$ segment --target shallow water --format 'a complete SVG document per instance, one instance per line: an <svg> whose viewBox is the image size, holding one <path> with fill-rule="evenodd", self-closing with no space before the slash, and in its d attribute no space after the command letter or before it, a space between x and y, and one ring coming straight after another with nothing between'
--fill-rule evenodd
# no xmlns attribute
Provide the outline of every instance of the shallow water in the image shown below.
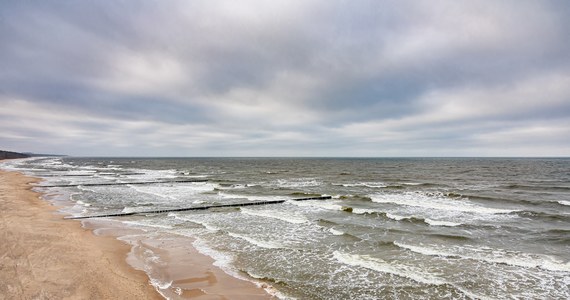
<svg viewBox="0 0 570 300"><path fill-rule="evenodd" d="M72 204L64 210L76 216L258 201L291 199L325 195L333 196L331 200L289 201L282 204L130 216L114 219L124 226L138 230L148 239L176 239L179 244L185 243L214 258L219 266L235 276L272 286L270 291L282 298L317 299L570 299L570 159L476 159L460 158L391 159L187 158L180 159L100 158L41 158L3 162L0 166L44 178L43 185L75 185L70 187L40 188L55 200L71 200ZM175 288L168 282L163 282L153 269L154 254L147 253L139 257L159 290L163 289L172 299L177 297L167 290ZM200 178L209 181L192 183L165 183L142 185L85 186L80 184L123 182L163 181Z"/></svg>

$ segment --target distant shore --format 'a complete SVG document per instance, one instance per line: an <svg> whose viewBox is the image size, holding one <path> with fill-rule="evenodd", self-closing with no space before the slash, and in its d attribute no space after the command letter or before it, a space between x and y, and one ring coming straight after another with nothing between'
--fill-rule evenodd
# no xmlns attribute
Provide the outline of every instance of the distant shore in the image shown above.
<svg viewBox="0 0 570 300"><path fill-rule="evenodd" d="M8 151L0 150L0 160L7 159L27 158L30 157L30 155L22 153Z"/></svg>

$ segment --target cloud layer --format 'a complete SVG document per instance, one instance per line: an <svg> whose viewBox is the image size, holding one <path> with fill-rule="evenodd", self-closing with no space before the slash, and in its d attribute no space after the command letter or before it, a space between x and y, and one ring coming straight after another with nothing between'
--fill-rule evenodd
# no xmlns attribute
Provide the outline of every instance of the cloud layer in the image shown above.
<svg viewBox="0 0 570 300"><path fill-rule="evenodd" d="M65 153L73 155L168 156L569 156L570 150L570 8L564 1L385 1L162 1L82 1L2 2L0 11L0 148L24 151Z"/></svg>

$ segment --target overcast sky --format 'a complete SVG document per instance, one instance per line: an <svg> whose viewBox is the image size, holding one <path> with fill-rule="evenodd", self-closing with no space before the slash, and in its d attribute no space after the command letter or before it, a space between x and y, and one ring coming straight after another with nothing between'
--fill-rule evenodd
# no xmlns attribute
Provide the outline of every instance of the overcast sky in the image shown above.
<svg viewBox="0 0 570 300"><path fill-rule="evenodd" d="M558 1L452 1L330 1L235 1L0 1L0 149L86 156L570 156L570 2Z"/></svg>

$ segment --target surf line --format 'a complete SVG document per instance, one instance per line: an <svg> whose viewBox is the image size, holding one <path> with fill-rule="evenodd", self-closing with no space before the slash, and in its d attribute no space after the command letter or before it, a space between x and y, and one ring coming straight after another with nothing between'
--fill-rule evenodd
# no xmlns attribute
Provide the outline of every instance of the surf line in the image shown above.
<svg viewBox="0 0 570 300"><path fill-rule="evenodd" d="M203 182L207 182L209 179L196 179L192 180L183 180L161 181L154 181L132 182L123 182L101 183L86 183L82 184L60 185L38 185L34 187L50 187L48 188L55 187L65 187L88 186L102 186L125 185L138 185L149 184L172 183L184 183Z"/></svg>
<svg viewBox="0 0 570 300"><path fill-rule="evenodd" d="M81 219L94 218L113 217L128 216L150 214L154 214L170 212L188 211L197 210L207 210L213 208L237 207L250 206L276 204L283 203L287 201L298 201L317 200L321 200L332 199L332 196L322 196L320 197L315 197L294 199L282 200L260 201L251 202L243 203L225 204L215 205L199 206L183 208L179 208L156 210L137 212L119 213L98 215L86 216L77 216L65 217L65 219Z"/></svg>

